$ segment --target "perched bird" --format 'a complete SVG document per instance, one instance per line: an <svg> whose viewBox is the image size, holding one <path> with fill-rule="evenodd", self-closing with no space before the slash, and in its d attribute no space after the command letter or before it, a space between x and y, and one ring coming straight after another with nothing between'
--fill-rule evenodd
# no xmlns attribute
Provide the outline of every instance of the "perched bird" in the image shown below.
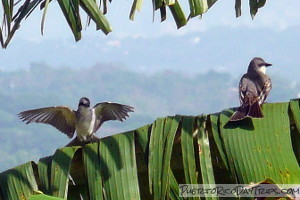
<svg viewBox="0 0 300 200"><path fill-rule="evenodd" d="M228 121L236 121L241 120L247 117L258 118L263 118L263 114L260 107L264 102L269 94L272 87L271 79L266 73L266 67L273 65L266 62L262 58L256 57L251 60L251 61L248 67L247 73L243 75L240 81L239 86L239 96L241 105L235 113L231 117Z"/></svg>
<svg viewBox="0 0 300 200"><path fill-rule="evenodd" d="M128 112L133 112L133 107L125 105L115 103L105 102L96 104L93 108L90 108L90 102L88 98L84 97L79 100L78 108L76 112L68 107L63 106L47 107L24 111L19 113L18 115L20 119L28 124L33 122L50 124L65 134L70 138L72 138L76 130L78 141L90 141L93 139L96 132L105 121L112 120L117 120L122 121L129 117Z"/></svg>

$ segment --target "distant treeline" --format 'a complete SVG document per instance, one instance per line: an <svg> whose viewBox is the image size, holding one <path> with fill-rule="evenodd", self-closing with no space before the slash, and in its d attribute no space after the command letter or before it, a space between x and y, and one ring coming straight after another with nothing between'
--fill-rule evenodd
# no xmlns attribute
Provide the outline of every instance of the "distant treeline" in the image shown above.
<svg viewBox="0 0 300 200"><path fill-rule="evenodd" d="M65 105L76 109L79 98L85 96L90 98L92 105L99 102L108 101L131 105L135 107L135 112L130 114L130 118L123 123L115 122L109 122L100 129L97 135L108 135L137 128L151 122L156 118L174 114L195 115L213 113L229 107L239 106L237 85L240 77L233 77L228 73L211 71L199 74L189 75L172 71L165 71L152 74L143 74L127 70L124 66L109 64L99 64L87 69L75 70L68 68L55 68L39 63L35 63L27 70L21 70L10 72L0 72L0 164L0 171L29 160L52 154L55 149L65 145L69 139L51 126L35 124L26 125L19 120L16 115L21 111L28 109L57 105ZM273 82L273 89L269 97L268 102L287 101L300 95L299 83L294 83L271 74Z"/></svg>

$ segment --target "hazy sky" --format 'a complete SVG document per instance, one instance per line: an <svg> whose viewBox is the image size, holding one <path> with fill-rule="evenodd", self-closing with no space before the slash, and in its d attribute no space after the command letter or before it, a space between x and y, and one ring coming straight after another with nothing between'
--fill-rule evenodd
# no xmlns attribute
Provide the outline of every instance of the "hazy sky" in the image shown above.
<svg viewBox="0 0 300 200"><path fill-rule="evenodd" d="M145 1L141 11L136 13L134 22L130 21L128 17L132 1L125 0L121 1L114 0L109 6L108 18L114 31L107 36L100 31L96 31L93 24L82 32L82 40L76 44L56 1L52 1L49 7L45 25L44 36L40 34L40 25L42 12L38 9L25 21L6 50L0 50L0 69L7 70L28 67L33 62L44 62L52 66L87 67L100 62L117 62L136 70L153 71L166 68L158 63L148 63L150 55L139 55L141 49L149 47L150 41L147 47L137 47L137 53L127 50L138 43L133 40L151 39L156 43L162 43L167 36L172 36L175 44L177 38L190 34L193 34L185 45L174 48L162 44L159 48L170 55L179 48L187 53L181 57L165 57L167 59L174 59L174 63L186 63L198 56L193 54L188 57L191 44L200 46L195 51L202 51L202 57L209 58L211 54L224 54L224 57L211 57L214 61L213 66L202 67L203 71L208 68L228 70L228 67L246 65L253 56L261 56L272 62L282 65L286 62L276 55L271 56L266 46L251 46L252 40L266 40L266 38L271 40L274 33L292 34L290 30L300 28L300 2L293 0L285 0L267 1L266 6L260 9L254 20L252 20L249 11L248 1L244 1L241 17L235 19L234 1L217 1L209 11L203 15L203 19L195 18L190 20L188 25L178 30L169 11L166 22L160 23L160 14L156 11L154 23L152 20L153 16L151 1ZM252 30L253 38L237 39L236 44L249 44L252 50L239 56L239 49L232 55L228 53L236 46L229 44L221 50L215 46L216 51L210 52L212 47L202 45L203 37L209 36L214 29L219 31L221 36L214 38L214 43L226 43L227 37L235 37L246 30ZM299 49L292 46L299 41L289 41L290 43L283 42L279 48L285 51L282 55L287 60L295 61L288 64L295 66L300 60L293 55L298 55ZM226 29L234 30L234 34L227 36L221 33ZM188 14L187 0L181 2L186 14ZM83 50L81 58L75 53ZM237 73L242 73L245 69L236 69ZM158 60L164 63L164 56ZM117 53L122 47L122 55ZM125 44L127 38L133 39ZM224 62L224 60L232 60L232 62ZM290 56L289 51L294 52ZM209 63L208 59L204 64ZM265 34L270 34L269 38Z"/></svg>

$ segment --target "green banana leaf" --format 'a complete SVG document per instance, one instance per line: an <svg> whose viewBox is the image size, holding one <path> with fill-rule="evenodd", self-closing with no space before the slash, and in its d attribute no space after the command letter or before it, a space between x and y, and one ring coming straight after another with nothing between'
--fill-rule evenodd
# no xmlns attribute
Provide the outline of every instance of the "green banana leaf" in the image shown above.
<svg viewBox="0 0 300 200"><path fill-rule="evenodd" d="M28 199L31 200L64 200L61 198L50 196L43 194L39 194L37 195L33 195Z"/></svg>
<svg viewBox="0 0 300 200"><path fill-rule="evenodd" d="M79 13L79 0L68 0L70 1L63 0L59 0L56 2L58 2L61 9L70 28L71 29L76 41L79 41L81 38L81 33L82 27L80 18ZM47 9L47 6L44 8ZM45 16L45 13L44 14Z"/></svg>
<svg viewBox="0 0 300 200"><path fill-rule="evenodd" d="M99 142L98 145L91 144L87 144L84 149L83 152L83 157L85 169L89 192L89 196L90 200L102 200L103 198L103 191L99 189L103 187L102 183L101 174L100 160L98 155L99 149Z"/></svg>
<svg viewBox="0 0 300 200"><path fill-rule="evenodd" d="M131 8L129 16L129 19L133 21L135 16L135 12L138 11L140 11L142 6L143 0L134 0L132 5Z"/></svg>
<svg viewBox="0 0 300 200"><path fill-rule="evenodd" d="M189 0L190 8L190 16L193 17L201 15L206 12L207 12L208 8L209 8L208 1L206 0Z"/></svg>
<svg viewBox="0 0 300 200"><path fill-rule="evenodd" d="M51 191L52 195L58 197L65 198L67 197L69 180L70 173L69 173L71 165L72 159L74 156L79 147L66 147L61 149L57 149L53 157L51 167L51 181L50 179L51 187Z"/></svg>
<svg viewBox="0 0 300 200"><path fill-rule="evenodd" d="M136 161L135 154L134 135L134 131L133 131L105 138L100 141L99 155L100 159L101 174L103 174L103 188L105 192L105 199L110 199L112 200L117 199L121 200L132 199L139 199L140 195L139 193L138 180Z"/></svg>
<svg viewBox="0 0 300 200"><path fill-rule="evenodd" d="M169 5L169 8L176 23L178 29L187 24L187 20L184 13L178 0L175 0L175 3L171 5Z"/></svg>
<svg viewBox="0 0 300 200"><path fill-rule="evenodd" d="M37 165L32 161L0 173L0 199L37 199L43 196L48 198L79 199L181 199L180 184L204 184L205 189L212 189L218 184L227 184L231 183L244 184L258 184L267 183L276 185L285 184L300 184L299 151L300 137L299 133L300 117L300 99L294 99L289 102L283 103L263 104L262 109L265 118L259 119L247 119L235 122L227 122L235 109L227 109L219 113L199 116L183 116L179 115L158 119L153 123L131 131L104 138L99 141L81 146L67 147L58 149L53 156L41 158ZM218 197L203 196L207 199L218 199ZM193 199L200 199L196 195Z"/></svg>
<svg viewBox="0 0 300 200"><path fill-rule="evenodd" d="M0 179L1 193L2 199L9 200L24 199L28 199L34 192L38 190L38 187L34 171L35 164L32 162L28 162L24 164L8 170L0 174Z"/></svg>
<svg viewBox="0 0 300 200"><path fill-rule="evenodd" d="M112 30L107 19L105 17L101 10L98 7L95 1L93 0L80 0L80 4L81 6L92 20L95 22L98 31L100 29L106 34L107 34L112 31Z"/></svg>

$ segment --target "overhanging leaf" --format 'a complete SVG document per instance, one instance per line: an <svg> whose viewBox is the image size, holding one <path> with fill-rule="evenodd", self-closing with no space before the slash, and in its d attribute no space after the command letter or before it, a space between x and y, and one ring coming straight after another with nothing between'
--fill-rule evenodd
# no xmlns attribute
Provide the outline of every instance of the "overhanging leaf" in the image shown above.
<svg viewBox="0 0 300 200"><path fill-rule="evenodd" d="M183 11L178 1L179 0L176 0L175 3L175 4L168 6L176 23L178 29L183 26L187 24L187 20Z"/></svg>
<svg viewBox="0 0 300 200"><path fill-rule="evenodd" d="M166 19L166 7L164 6L160 8L161 22L165 21Z"/></svg>
<svg viewBox="0 0 300 200"><path fill-rule="evenodd" d="M31 5L32 7L34 3L35 5L35 1L31 2L29 1L31 0L25 0L24 4L19 8L18 12L14 15L13 20L14 20L14 24L12 28L8 30L8 34L6 39L3 45L4 48L6 48L9 43L14 35L15 31L19 29L21 21L23 20L28 12L30 12L31 8Z"/></svg>
<svg viewBox="0 0 300 200"><path fill-rule="evenodd" d="M265 5L266 1L267 0L249 0L250 10L250 12L252 19L254 18L259 8L263 7Z"/></svg>
<svg viewBox="0 0 300 200"><path fill-rule="evenodd" d="M264 6L266 2L266 0L258 0L257 5L258 8L260 8Z"/></svg>
<svg viewBox="0 0 300 200"><path fill-rule="evenodd" d="M217 0L207 0L208 6L208 8L211 8Z"/></svg>
<svg viewBox="0 0 300 200"><path fill-rule="evenodd" d="M154 11L164 6L165 6L164 1L165 0L152 0L152 4L153 4Z"/></svg>
<svg viewBox="0 0 300 200"><path fill-rule="evenodd" d="M2 47L4 47L4 43L3 34L1 27L0 28L0 43Z"/></svg>
<svg viewBox="0 0 300 200"><path fill-rule="evenodd" d="M175 1L177 0L165 0L164 3L165 1L165 5L171 5L175 4Z"/></svg>
<svg viewBox="0 0 300 200"><path fill-rule="evenodd" d="M111 27L110 27L109 23L104 15L98 7L95 1L93 0L80 0L80 5L96 24L97 28L97 30L101 29L105 34L107 34L112 31Z"/></svg>
<svg viewBox="0 0 300 200"><path fill-rule="evenodd" d="M12 10L11 10L13 7L13 5L10 5L10 1L8 0L2 0L2 4L4 13L3 12L4 16L5 21L6 19L6 24L8 32L9 34L11 29L12 15Z"/></svg>
<svg viewBox="0 0 300 200"><path fill-rule="evenodd" d="M7 47L14 35L16 31L20 28L22 20L28 17L38 6L42 9L44 9L41 24L41 32L43 35L45 23L45 17L47 12L48 4L57 1L47 0L31 0L17 1L17 3L12 0L2 0L4 18L0 30L0 42L3 48ZM101 0L99 6L96 5L98 1L92 0L58 0L59 5L72 32L76 41L81 40L81 32L82 28L80 15L78 7L79 3L86 13L96 24L97 30L101 29L106 34L112 31L108 21L104 15L107 13L107 0ZM178 28L179 28L187 24L187 20L184 12L180 5L178 0L152 0L153 6L153 11L160 9L161 21L166 20L166 6L168 6L170 10ZM209 9L218 0L189 0L191 13L190 17L201 15ZM257 10L265 5L266 0L250 0L250 10L252 18L256 14ZM129 18L133 21L136 10L139 11L143 3L143 0L133 0L129 16ZM240 16L240 7L236 6L237 15ZM14 15L13 11L17 6L18 10ZM19 6L19 2L23 2L23 5ZM240 0L236 0L236 2L240 2Z"/></svg>
<svg viewBox="0 0 300 200"><path fill-rule="evenodd" d="M199 3L200 7L197 9L200 10L196 12L199 12L200 16L201 15L206 12L207 12L208 8L208 4L207 0L198 0L200 1L200 5Z"/></svg>
<svg viewBox="0 0 300 200"><path fill-rule="evenodd" d="M78 5L78 0L58 0L59 5L68 23L68 24L71 29L76 41L80 40L81 38L81 33L82 27L79 15L78 11L77 13L78 8L75 8L76 5Z"/></svg>
<svg viewBox="0 0 300 200"><path fill-rule="evenodd" d="M134 0L132 5L131 8L129 16L129 19L133 21L134 19L135 14L136 10L139 11L140 11L143 3L143 0Z"/></svg>
<svg viewBox="0 0 300 200"><path fill-rule="evenodd" d="M207 12L208 8L208 1L206 0L189 0L190 10L190 17L194 17L200 15L204 14L203 13Z"/></svg>
<svg viewBox="0 0 300 200"><path fill-rule="evenodd" d="M240 17L241 15L241 0L235 0L235 7L236 17Z"/></svg>
<svg viewBox="0 0 300 200"><path fill-rule="evenodd" d="M101 11L101 5L102 7L103 13L104 15L107 14L108 9L107 8L107 0L100 0L100 4L99 8ZM113 0L109 0L110 2Z"/></svg>
<svg viewBox="0 0 300 200"><path fill-rule="evenodd" d="M22 6L20 6L17 12L13 15L13 19L15 23L19 22L23 19L28 17L39 4L42 1L38 0L25 0ZM20 2L22 1L18 1L18 3ZM15 6L17 5L16 3Z"/></svg>
<svg viewBox="0 0 300 200"><path fill-rule="evenodd" d="M45 5L43 14L41 24L41 33L43 36L44 24L46 15L48 7L48 5L50 1L51 0L45 0Z"/></svg>

